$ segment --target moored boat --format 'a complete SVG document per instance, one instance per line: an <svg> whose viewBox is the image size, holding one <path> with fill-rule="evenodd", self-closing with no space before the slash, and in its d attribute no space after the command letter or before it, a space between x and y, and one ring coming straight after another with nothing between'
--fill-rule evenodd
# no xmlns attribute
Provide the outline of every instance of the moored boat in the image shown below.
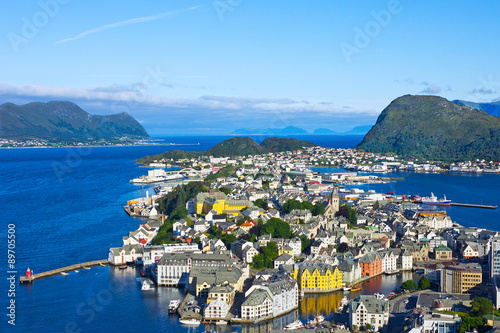
<svg viewBox="0 0 500 333"><path fill-rule="evenodd" d="M304 325L304 324L299 320L297 320L293 322L284 327L285 330L290 330L299 329L305 326Z"/></svg>
<svg viewBox="0 0 500 333"><path fill-rule="evenodd" d="M194 318L190 318L192 319L180 319L179 322L186 325L192 325L190 326L200 325L201 323L202 322Z"/></svg>
<svg viewBox="0 0 500 333"><path fill-rule="evenodd" d="M359 286L353 286L350 291L351 293L360 291L361 289L361 287Z"/></svg>
<svg viewBox="0 0 500 333"><path fill-rule="evenodd" d="M69 274L65 272L61 272L60 274L64 276L70 275Z"/></svg>
<svg viewBox="0 0 500 333"><path fill-rule="evenodd" d="M451 200L448 200L444 194L444 198L438 199L431 191L431 196L429 197L422 197L421 199L421 203L427 205L435 205L448 206L451 204Z"/></svg>
<svg viewBox="0 0 500 333"><path fill-rule="evenodd" d="M175 313L177 310L181 303L181 301L179 300L171 300L169 304L169 313Z"/></svg>

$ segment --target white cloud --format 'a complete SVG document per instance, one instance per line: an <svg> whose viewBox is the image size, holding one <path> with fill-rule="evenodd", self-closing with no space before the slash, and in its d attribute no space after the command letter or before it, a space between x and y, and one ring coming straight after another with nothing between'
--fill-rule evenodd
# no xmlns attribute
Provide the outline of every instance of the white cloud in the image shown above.
<svg viewBox="0 0 500 333"><path fill-rule="evenodd" d="M92 34L98 33L102 31L130 25L152 21L164 18L172 15L177 13L184 12L192 10L199 8L199 6L196 6L185 9L175 11L171 11L149 16L134 18L123 21L108 24L98 27L87 30L73 37L68 38L57 41L53 44L58 44L79 39Z"/></svg>
<svg viewBox="0 0 500 333"><path fill-rule="evenodd" d="M125 85L112 85L107 87L85 88L74 88L54 86L22 85L0 84L0 95L19 96L34 99L38 98L49 99L82 100L88 103L116 104L127 105L134 109L151 107L176 108L209 109L211 113L228 113L228 110L244 112L251 110L256 113L267 113L298 114L304 112L319 112L332 115L344 115L357 114L378 115L380 111L371 109L353 108L346 109L344 106L322 101L315 102L285 98L263 98L216 96L206 95L195 98L182 98L161 96L144 93L146 90L141 82Z"/></svg>

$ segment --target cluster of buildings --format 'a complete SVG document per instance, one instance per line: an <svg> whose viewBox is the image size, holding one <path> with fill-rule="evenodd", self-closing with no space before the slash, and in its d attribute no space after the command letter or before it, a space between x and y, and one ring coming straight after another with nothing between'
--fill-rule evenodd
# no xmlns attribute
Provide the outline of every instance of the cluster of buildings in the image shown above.
<svg viewBox="0 0 500 333"><path fill-rule="evenodd" d="M157 286L183 286L204 304L203 314L206 320L228 320L253 321L276 317L297 308L299 297L306 293L325 293L352 287L375 276L413 270L417 266L444 293L480 293L484 284L480 262L487 262L493 279L500 275L500 236L497 232L476 228L465 228L453 222L444 211L425 211L412 202L398 202L390 195L355 189L339 191L332 183L355 179L353 173L319 175L306 168L311 165L361 165L368 162L390 168L408 168L413 162L401 163L395 157L363 153L348 149L332 149L316 147L297 151L233 158L197 158L174 161L162 160L154 163L169 163L214 172L227 165L237 166L232 176L216 178L210 186L210 190L187 199L185 206L189 216L174 222L171 231L179 244L150 245L162 224L162 219L150 220L123 238L123 246L109 249L109 263L117 265L133 262L146 265ZM364 327L368 324L377 330L387 326L389 313L388 300L374 296L363 296L350 304L350 326ZM258 227L273 218L278 218L288 224L292 232L292 238L275 238L271 235L253 233ZM250 273L253 260L269 242L275 242L278 252L271 268ZM213 226L225 235L234 235L236 240L229 244L207 232ZM302 208L289 210L284 209L290 202L309 203L307 207L321 207L320 212ZM356 211L356 218L337 214L344 204ZM415 329L423 327L433 319L425 316L415 319ZM305 236L311 244L304 250L302 240ZM497 294L500 301L499 287L495 288Z"/></svg>

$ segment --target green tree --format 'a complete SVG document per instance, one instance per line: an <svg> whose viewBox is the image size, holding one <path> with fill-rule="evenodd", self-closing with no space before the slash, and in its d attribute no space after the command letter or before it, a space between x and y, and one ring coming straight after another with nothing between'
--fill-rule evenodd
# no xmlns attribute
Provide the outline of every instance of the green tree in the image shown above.
<svg viewBox="0 0 500 333"><path fill-rule="evenodd" d="M426 289L430 289L431 285L428 278L424 276L422 276L419 280L418 285L419 289L423 290Z"/></svg>
<svg viewBox="0 0 500 333"><path fill-rule="evenodd" d="M338 252L341 253L347 252L349 249L349 247L347 243L344 242L342 243L338 246Z"/></svg>
<svg viewBox="0 0 500 333"><path fill-rule="evenodd" d="M416 290L418 287L417 283L415 281L411 280L406 280L408 281L403 282L401 286L401 289L412 291Z"/></svg>
<svg viewBox="0 0 500 333"><path fill-rule="evenodd" d="M482 318L485 314L489 314L492 313L493 307L492 301L487 298L482 297L478 297L473 299L471 306L471 310L470 312L473 316L480 317Z"/></svg>
<svg viewBox="0 0 500 333"><path fill-rule="evenodd" d="M227 195L230 195L232 192L233 191L229 188L224 187L220 189L220 191Z"/></svg>
<svg viewBox="0 0 500 333"><path fill-rule="evenodd" d="M301 251L304 252L306 248L308 248L311 242L309 238L305 235L301 235L299 238L301 239Z"/></svg>
<svg viewBox="0 0 500 333"><path fill-rule="evenodd" d="M283 238L290 239L292 234L289 224L277 218L270 218L266 223L261 226L259 231L259 235L264 235L271 234L275 238Z"/></svg>
<svg viewBox="0 0 500 333"><path fill-rule="evenodd" d="M194 243L199 244L201 240L200 239L198 236L196 238L195 236Z"/></svg>

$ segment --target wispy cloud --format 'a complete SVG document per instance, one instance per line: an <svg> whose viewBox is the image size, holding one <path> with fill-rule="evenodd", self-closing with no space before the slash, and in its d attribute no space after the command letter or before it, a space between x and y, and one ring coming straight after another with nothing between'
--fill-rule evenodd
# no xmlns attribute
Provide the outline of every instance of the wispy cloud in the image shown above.
<svg viewBox="0 0 500 333"><path fill-rule="evenodd" d="M133 75L121 74L95 74L93 75L87 75L84 77L88 77L105 78L127 78L134 77Z"/></svg>
<svg viewBox="0 0 500 333"><path fill-rule="evenodd" d="M125 26L141 23L158 20L178 13L189 11L199 8L201 6L195 6L185 9L179 10L166 12L154 15L142 17L134 18L123 21L108 24L98 27L87 30L73 37L68 38L57 41L53 44L58 44L67 42L79 39L89 35L101 32L107 30Z"/></svg>
<svg viewBox="0 0 500 333"><path fill-rule="evenodd" d="M486 95L494 94L497 92L493 89L485 88L483 87L479 87L481 88L474 88L471 92L470 90L469 94L473 94Z"/></svg>

